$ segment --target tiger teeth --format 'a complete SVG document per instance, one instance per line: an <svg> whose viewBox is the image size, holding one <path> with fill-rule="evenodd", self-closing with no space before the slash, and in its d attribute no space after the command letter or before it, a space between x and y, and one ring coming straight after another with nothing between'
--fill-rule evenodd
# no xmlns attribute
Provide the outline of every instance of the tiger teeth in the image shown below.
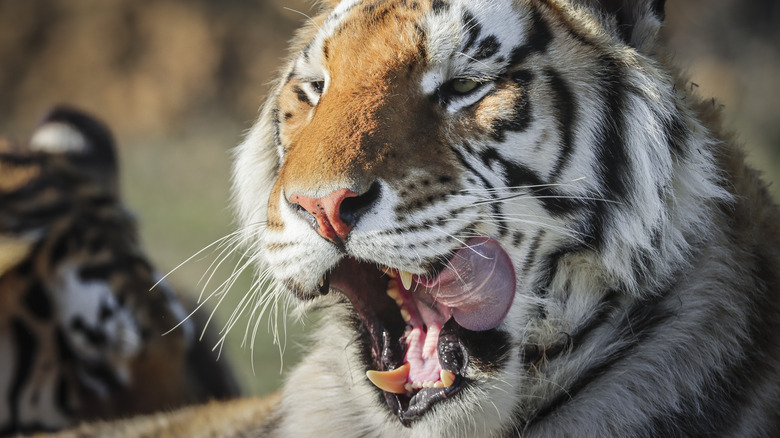
<svg viewBox="0 0 780 438"><path fill-rule="evenodd" d="M443 382L439 380L435 382L427 381L429 382L409 382L404 385L404 389L409 393L415 390L423 389L438 388L444 388L446 387Z"/></svg>
<svg viewBox="0 0 780 438"><path fill-rule="evenodd" d="M405 290L409 290L412 284L412 274L408 272L404 271L399 271L399 275L402 283Z"/></svg>
<svg viewBox="0 0 780 438"><path fill-rule="evenodd" d="M440 373L440 379L444 387L451 387L455 380L455 375L453 372L446 370L441 370Z"/></svg>
<svg viewBox="0 0 780 438"><path fill-rule="evenodd" d="M409 363L406 363L392 371L382 371L370 370L366 372L366 376L374 385L383 390L391 393L400 394L404 394L408 392L406 388L410 367Z"/></svg>
<svg viewBox="0 0 780 438"><path fill-rule="evenodd" d="M399 289L395 282L390 282L386 291L387 295L394 300L399 307L403 304L403 299Z"/></svg>
<svg viewBox="0 0 780 438"><path fill-rule="evenodd" d="M323 276L319 279L318 284L320 288L324 286L325 281L325 277Z"/></svg>
<svg viewBox="0 0 780 438"><path fill-rule="evenodd" d="M409 311L405 308L403 306L400 310L401 315L404 321L408 323L411 319L411 315Z"/></svg>

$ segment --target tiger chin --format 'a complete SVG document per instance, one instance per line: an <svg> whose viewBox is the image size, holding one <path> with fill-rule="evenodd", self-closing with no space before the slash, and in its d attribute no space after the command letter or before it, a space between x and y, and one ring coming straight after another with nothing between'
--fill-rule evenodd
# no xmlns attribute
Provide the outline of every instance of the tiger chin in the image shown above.
<svg viewBox="0 0 780 438"><path fill-rule="evenodd" d="M296 35L289 61L254 127L237 149L234 171L234 194L244 240L275 298L318 310L322 318L306 357L288 376L279 403L260 430L262 436L414 437L497 436L770 436L780 424L780 308L780 214L756 172L745 165L743 153L721 132L715 107L686 92L685 80L668 64L657 39L664 15L663 0L342 1L332 1Z"/></svg>

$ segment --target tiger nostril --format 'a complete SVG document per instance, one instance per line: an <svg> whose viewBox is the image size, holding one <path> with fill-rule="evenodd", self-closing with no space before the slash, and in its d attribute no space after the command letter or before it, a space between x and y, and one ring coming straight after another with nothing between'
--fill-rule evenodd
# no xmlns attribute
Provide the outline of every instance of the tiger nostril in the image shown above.
<svg viewBox="0 0 780 438"><path fill-rule="evenodd" d="M291 194L287 202L302 217L323 237L338 245L343 245L353 227L357 222L361 215L368 211L379 196L379 183L373 183L367 192L360 195L347 188L338 189L320 198L315 198L299 193Z"/></svg>
<svg viewBox="0 0 780 438"><path fill-rule="evenodd" d="M341 204L339 214L340 219L347 225L351 227L355 225L362 215L370 210L379 198L381 194L380 183L374 182L365 193L358 196L344 199Z"/></svg>
<svg viewBox="0 0 780 438"><path fill-rule="evenodd" d="M380 185L376 182L371 185L367 191L360 195L347 188L341 188L321 198L315 198L302 194L291 194L288 200L289 205L302 217L323 237L339 245L343 244L351 230L362 215L369 211L380 196Z"/></svg>

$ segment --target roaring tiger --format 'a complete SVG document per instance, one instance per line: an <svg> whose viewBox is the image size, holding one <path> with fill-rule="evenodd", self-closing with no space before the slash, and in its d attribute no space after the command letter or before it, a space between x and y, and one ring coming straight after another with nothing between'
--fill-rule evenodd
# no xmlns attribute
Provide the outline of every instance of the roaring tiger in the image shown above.
<svg viewBox="0 0 780 438"><path fill-rule="evenodd" d="M116 151L110 130L89 115L67 107L57 107L45 117L28 142L20 144L0 140L0 436L22 432L60 429L84 420L128 416L236 394L236 388L226 362L217 363L209 345L197 342L196 323L189 319L176 330L171 330L188 314L184 304L164 281L150 291L160 278L139 245L135 218L120 201Z"/></svg>
<svg viewBox="0 0 780 438"><path fill-rule="evenodd" d="M743 153L720 131L714 106L689 94L684 80L666 62L657 40L664 15L664 0L334 0L301 30L293 45L293 55L257 122L236 153L234 190L246 242L272 283L269 294L294 296L304 307L322 309L323 319L307 357L289 376L278 408L263 436L411 437L536 436L770 436L780 427L780 214L756 172L745 166Z"/></svg>
<svg viewBox="0 0 780 438"><path fill-rule="evenodd" d="M773 436L780 425L780 214L756 172L745 165L742 151L720 130L716 106L691 94L684 78L669 66L657 39L664 15L664 0L331 0L295 37L290 60L251 131L236 152L233 192L249 257L260 262L259 279L270 281L264 297L247 296L248 307L285 299L322 314L306 357L288 376L278 403L250 414L244 404L229 410L221 435L280 437L587 437ZM172 418L177 431L214 410L208 407Z"/></svg>

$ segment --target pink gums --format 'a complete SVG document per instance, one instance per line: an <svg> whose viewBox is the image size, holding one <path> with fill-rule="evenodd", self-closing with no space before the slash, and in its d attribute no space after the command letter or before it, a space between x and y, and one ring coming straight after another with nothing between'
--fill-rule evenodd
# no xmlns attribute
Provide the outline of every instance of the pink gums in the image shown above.
<svg viewBox="0 0 780 438"><path fill-rule="evenodd" d="M446 306L436 306L432 308L425 303L413 297L412 292L403 289L400 281L396 280L401 290L405 308L410 312L411 318L405 337L407 348L404 361L410 363L409 382L434 382L440 379L441 366L439 361L438 346L438 340L440 331L452 314Z"/></svg>
<svg viewBox="0 0 780 438"><path fill-rule="evenodd" d="M403 301L403 306L411 316L405 337L407 348L404 361L410 363L409 382L437 382L440 378L441 367L438 352L438 337L443 326L452 316L459 325L469 330L482 331L497 327L505 318L513 301L516 286L514 269L510 258L497 241L487 238L471 238L450 260L447 267L436 278L429 280L415 276L412 291L404 289L400 280L396 278Z"/></svg>

